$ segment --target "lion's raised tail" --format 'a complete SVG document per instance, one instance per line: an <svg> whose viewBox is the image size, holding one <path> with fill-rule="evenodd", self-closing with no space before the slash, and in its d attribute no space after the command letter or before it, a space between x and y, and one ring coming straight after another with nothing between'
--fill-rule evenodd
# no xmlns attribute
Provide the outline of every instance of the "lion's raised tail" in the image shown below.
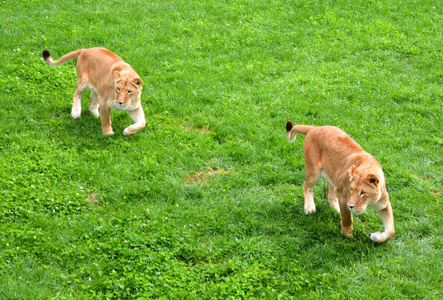
<svg viewBox="0 0 443 300"><path fill-rule="evenodd" d="M64 63L71 60L75 59L80 55L83 50L84 49L80 49L75 51L70 52L66 54L56 61L52 61L54 60L51 58L50 52L46 49L44 49L42 53L44 59L47 63L49 65L55 67L59 66Z"/></svg>
<svg viewBox="0 0 443 300"><path fill-rule="evenodd" d="M291 121L287 121L286 126L286 130L288 137L288 138L291 143L294 142L295 139L297 134L307 135L308 133L314 126L302 125L296 125L294 126Z"/></svg>

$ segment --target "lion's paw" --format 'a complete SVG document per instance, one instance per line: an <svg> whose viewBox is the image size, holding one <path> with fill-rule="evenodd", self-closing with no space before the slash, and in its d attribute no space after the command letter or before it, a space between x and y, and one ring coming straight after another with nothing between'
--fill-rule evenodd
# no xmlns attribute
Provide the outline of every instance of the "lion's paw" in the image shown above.
<svg viewBox="0 0 443 300"><path fill-rule="evenodd" d="M113 135L114 133L112 129L108 131L104 131L103 134L106 135Z"/></svg>
<svg viewBox="0 0 443 300"><path fill-rule="evenodd" d="M91 114L97 118L100 116L99 111L98 109L94 109L92 110L90 109Z"/></svg>
<svg viewBox="0 0 443 300"><path fill-rule="evenodd" d="M306 215L308 215L312 214L316 212L316 209L315 204L313 205L306 206L305 204L304 210Z"/></svg>
<svg viewBox="0 0 443 300"><path fill-rule="evenodd" d="M127 136L133 133L130 133L130 130L128 128L130 127L127 128L123 131L123 135Z"/></svg>
<svg viewBox="0 0 443 300"><path fill-rule="evenodd" d="M76 108L78 107L74 108L73 106L71 113L71 115L74 119L78 119L81 115L81 108Z"/></svg>
<svg viewBox="0 0 443 300"><path fill-rule="evenodd" d="M385 241L386 241L386 237L384 233L376 232L374 233L372 233L370 238L371 238L372 241L377 243L381 243Z"/></svg>

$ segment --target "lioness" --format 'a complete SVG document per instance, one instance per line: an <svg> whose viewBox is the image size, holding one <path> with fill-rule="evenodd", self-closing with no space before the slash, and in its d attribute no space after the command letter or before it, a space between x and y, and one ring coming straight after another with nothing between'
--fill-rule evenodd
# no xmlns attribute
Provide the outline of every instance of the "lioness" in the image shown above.
<svg viewBox="0 0 443 300"><path fill-rule="evenodd" d="M289 141L293 142L298 134L305 135L304 147L305 167L304 198L305 196L304 210L307 215L315 212L315 205L313 197L313 187L322 176L326 181L327 187L327 197L331 206L339 211L341 215L342 232L347 235L352 236L352 213L358 215L364 212L368 206L375 209L383 222L385 231L371 234L371 240L378 243L384 242L395 236L393 214L388 194L386 190L384 174L380 165L375 158L365 151L349 136L341 129L331 126L317 126L293 125L290 120L286 124L286 129Z"/></svg>
<svg viewBox="0 0 443 300"><path fill-rule="evenodd" d="M43 50L43 57L48 64L55 67L73 59L77 59L77 74L78 78L74 94L73 103L71 114L74 119L80 118L81 112L81 96L88 87L91 91L91 100L89 104L89 109L92 114L97 117L100 115L103 134L110 135L114 133L111 126L111 109L128 111L129 115L135 123L124 130L124 135L129 135L137 132L143 128L146 123L144 113L141 104L141 99L142 81L133 68L122 60L119 56L108 50L103 48L90 48L77 50L66 54L54 63L48 50Z"/></svg>

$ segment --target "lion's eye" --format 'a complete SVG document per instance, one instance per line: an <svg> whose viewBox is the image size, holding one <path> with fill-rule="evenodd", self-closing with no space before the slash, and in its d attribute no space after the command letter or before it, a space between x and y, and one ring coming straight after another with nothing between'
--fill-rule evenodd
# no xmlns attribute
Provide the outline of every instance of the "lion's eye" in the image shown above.
<svg viewBox="0 0 443 300"><path fill-rule="evenodd" d="M119 88L116 89L118 93L119 92L122 90Z"/></svg>
<svg viewBox="0 0 443 300"><path fill-rule="evenodd" d="M127 93L127 94L131 94L132 92L128 90Z"/></svg>
<svg viewBox="0 0 443 300"><path fill-rule="evenodd" d="M366 193L363 191L361 191L359 192L360 196L364 195Z"/></svg>
<svg viewBox="0 0 443 300"><path fill-rule="evenodd" d="M353 192L353 188L350 188L350 191Z"/></svg>

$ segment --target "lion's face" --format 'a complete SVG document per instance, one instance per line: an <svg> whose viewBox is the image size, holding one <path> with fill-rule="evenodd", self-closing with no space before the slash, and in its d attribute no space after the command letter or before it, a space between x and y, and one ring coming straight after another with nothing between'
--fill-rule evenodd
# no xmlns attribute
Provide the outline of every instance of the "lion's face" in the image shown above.
<svg viewBox="0 0 443 300"><path fill-rule="evenodd" d="M137 108L139 104L137 100L139 99L141 93L142 87L142 81L139 77L134 78L129 75L125 75L117 71L114 74L114 94L115 92L114 108L120 110L133 110Z"/></svg>
<svg viewBox="0 0 443 300"><path fill-rule="evenodd" d="M350 178L349 199L347 203L349 209L354 213L358 215L364 212L368 206L376 203L381 198L380 181L380 174L373 174L370 169L358 169L357 167L353 166L350 172Z"/></svg>

